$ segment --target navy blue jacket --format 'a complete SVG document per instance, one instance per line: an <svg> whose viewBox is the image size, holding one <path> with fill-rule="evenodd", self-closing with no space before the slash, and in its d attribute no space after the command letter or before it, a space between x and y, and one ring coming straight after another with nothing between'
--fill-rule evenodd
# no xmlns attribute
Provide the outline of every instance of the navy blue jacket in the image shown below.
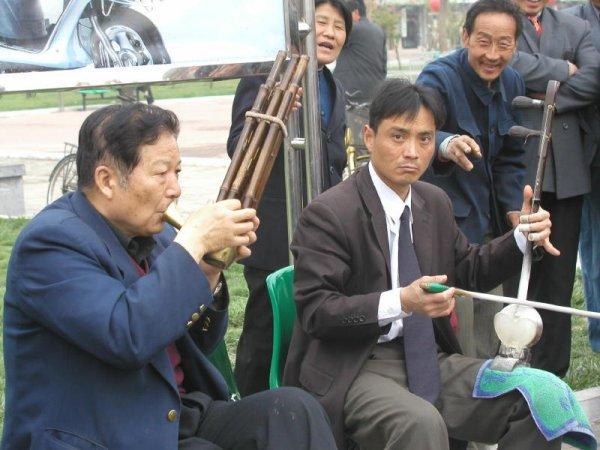
<svg viewBox="0 0 600 450"><path fill-rule="evenodd" d="M268 271L272 271L288 265L289 261L284 171L284 155L280 149L257 211L260 223L257 233L257 242L251 246L252 256L241 261L243 265ZM328 81L333 99L333 106L328 126L322 125L321 132L323 183L323 191L340 182L346 162L346 154L344 142L344 135L346 127L345 112L345 95L339 83L325 66L324 75ZM246 112L251 109L260 86L267 78L262 76L243 77L237 88L232 108L232 121L227 146L228 155L233 155L240 134L243 128Z"/></svg>
<svg viewBox="0 0 600 450"><path fill-rule="evenodd" d="M4 310L4 351L6 386L3 449L158 449L177 449L179 422L180 398L166 348L173 341L181 354L185 391L201 391L216 399L227 399L227 385L217 370L205 357L216 345L226 330L227 312L211 310L213 299L208 282L194 260L179 244L171 243L175 232L169 227L155 237L157 244L150 257L150 272L141 279L126 250L104 220L78 190L63 197L47 207L26 226L15 243L8 270ZM200 319L187 327L194 312L202 312ZM177 411L177 420L168 421L169 410Z"/></svg>
<svg viewBox="0 0 600 450"><path fill-rule="evenodd" d="M506 212L520 209L522 205L522 188L525 171L522 143L508 136L508 129L517 123L517 118L510 108L513 97L526 94L524 84L519 74L510 67L506 67L498 79L499 95L487 97L489 119L488 148L483 148L482 136L468 102L463 81L464 73L470 71L481 84L474 89L490 91L477 76L468 63L466 49L462 49L428 64L417 79L417 83L434 88L442 97L447 113L446 121L436 135L436 149L446 137L455 134L468 134L479 144L483 154L483 159L472 159L474 169L468 173L451 163L443 164L435 162L422 179L442 188L451 198L457 223L470 242L482 243L486 234L491 231L495 237L507 230ZM473 78L469 76L468 87Z"/></svg>

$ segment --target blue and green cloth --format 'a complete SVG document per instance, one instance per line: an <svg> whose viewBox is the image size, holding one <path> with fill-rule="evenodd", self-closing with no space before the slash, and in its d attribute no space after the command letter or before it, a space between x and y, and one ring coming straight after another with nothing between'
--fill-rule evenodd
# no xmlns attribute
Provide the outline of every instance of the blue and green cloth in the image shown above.
<svg viewBox="0 0 600 450"><path fill-rule="evenodd" d="M474 398L494 398L516 389L522 394L527 402L533 418L539 429L548 441L561 437L564 442L581 449L590 450L598 449L596 439L589 421L586 415L570 387L562 380L553 374L542 370L525 367L519 367L510 372L499 371L489 368L493 360L488 360L482 366L476 378L473 394Z"/></svg>

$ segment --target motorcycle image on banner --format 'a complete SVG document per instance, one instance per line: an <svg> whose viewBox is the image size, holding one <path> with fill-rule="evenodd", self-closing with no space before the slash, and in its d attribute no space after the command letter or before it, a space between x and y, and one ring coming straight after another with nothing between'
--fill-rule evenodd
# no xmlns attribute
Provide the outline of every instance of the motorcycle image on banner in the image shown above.
<svg viewBox="0 0 600 450"><path fill-rule="evenodd" d="M58 69L72 69L89 66L98 68L139 66L171 63L170 58L157 27L148 16L154 2L142 1L68 0L63 2L63 10L53 24L44 9L51 10L47 5L53 3L45 1L43 9L41 0L0 0L0 73L9 73Z"/></svg>

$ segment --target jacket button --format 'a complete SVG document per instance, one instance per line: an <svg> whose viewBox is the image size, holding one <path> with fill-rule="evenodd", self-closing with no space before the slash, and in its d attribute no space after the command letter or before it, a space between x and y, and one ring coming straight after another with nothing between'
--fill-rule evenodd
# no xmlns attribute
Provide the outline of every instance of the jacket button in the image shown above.
<svg viewBox="0 0 600 450"><path fill-rule="evenodd" d="M330 169L330 174L331 174L333 175L335 171L334 167L332 166L330 166L329 171Z"/></svg>
<svg viewBox="0 0 600 450"><path fill-rule="evenodd" d="M200 314L196 312L191 315L191 321L194 322L198 321L200 318Z"/></svg>
<svg viewBox="0 0 600 450"><path fill-rule="evenodd" d="M567 130L569 127L570 126L566 123L563 123L562 125L563 129Z"/></svg>
<svg viewBox="0 0 600 450"><path fill-rule="evenodd" d="M167 420L170 422L175 422L177 419L177 415L178 415L176 410L169 410L167 414Z"/></svg>
<svg viewBox="0 0 600 450"><path fill-rule="evenodd" d="M190 320L190 322L189 320L186 324L186 326L189 328L193 326L194 322Z"/></svg>
<svg viewBox="0 0 600 450"><path fill-rule="evenodd" d="M205 308L206 310L206 305L203 304L198 307L200 308L198 308L201 313L204 312Z"/></svg>

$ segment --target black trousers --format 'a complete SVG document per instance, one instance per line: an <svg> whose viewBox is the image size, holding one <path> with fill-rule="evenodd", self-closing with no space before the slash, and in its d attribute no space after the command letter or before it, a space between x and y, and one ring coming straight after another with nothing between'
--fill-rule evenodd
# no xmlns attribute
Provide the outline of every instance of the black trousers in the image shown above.
<svg viewBox="0 0 600 450"><path fill-rule="evenodd" d="M579 196L559 200L554 193L542 192L541 204L544 209L550 212L552 224L550 240L561 253L558 257L545 254L541 260L533 263L527 299L563 306L570 306L575 276L583 197ZM569 367L571 346L571 315L538 309L543 322L543 332L540 340L532 349L532 367L546 370L555 374L560 377L564 377ZM516 296L518 288L518 278L515 279L508 295Z"/></svg>
<svg viewBox="0 0 600 450"><path fill-rule="evenodd" d="M273 341L273 316L266 285L266 277L272 272L245 266L244 274L249 290L249 295L245 310L243 329L238 343L234 373L237 385L242 397L269 389L268 383Z"/></svg>
<svg viewBox="0 0 600 450"><path fill-rule="evenodd" d="M337 449L326 414L318 402L309 394L297 388L286 387L256 394L235 402L223 401L214 401L205 394L198 392L183 395L180 419L179 440L179 450L216 450L220 449L251 450L259 449L272 450L317 450Z"/></svg>

